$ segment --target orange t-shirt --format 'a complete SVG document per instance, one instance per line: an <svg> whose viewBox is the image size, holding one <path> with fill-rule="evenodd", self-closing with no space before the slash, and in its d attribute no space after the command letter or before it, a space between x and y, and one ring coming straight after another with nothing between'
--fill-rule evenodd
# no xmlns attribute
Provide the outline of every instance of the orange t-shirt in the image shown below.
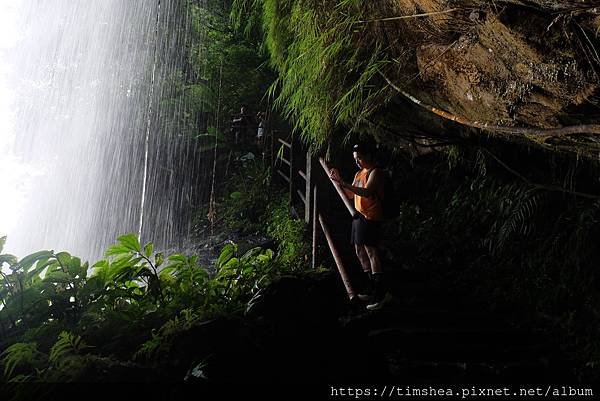
<svg viewBox="0 0 600 401"><path fill-rule="evenodd" d="M354 194L354 201L355 209L363 215L368 220L383 220L383 209L381 201L383 194L383 188L378 188L376 191L377 195L373 195L369 197L364 197ZM358 187L365 188L370 173L374 172L374 169L369 170L363 169L356 173L353 185Z"/></svg>

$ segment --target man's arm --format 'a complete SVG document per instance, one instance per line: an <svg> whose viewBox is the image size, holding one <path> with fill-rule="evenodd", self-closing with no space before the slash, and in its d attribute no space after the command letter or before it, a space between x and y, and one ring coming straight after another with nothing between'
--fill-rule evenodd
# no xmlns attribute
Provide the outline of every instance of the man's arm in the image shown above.
<svg viewBox="0 0 600 401"><path fill-rule="evenodd" d="M371 172L364 188L353 185L356 183L350 184L340 181L340 184L345 191L348 191L356 195L363 197L371 197L376 195L378 189L382 184L382 180L383 178L379 169L375 168Z"/></svg>

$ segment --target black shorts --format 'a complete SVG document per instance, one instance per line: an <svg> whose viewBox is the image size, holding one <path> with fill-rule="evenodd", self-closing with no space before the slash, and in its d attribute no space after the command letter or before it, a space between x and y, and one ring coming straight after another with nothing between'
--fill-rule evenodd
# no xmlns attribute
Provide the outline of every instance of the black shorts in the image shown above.
<svg viewBox="0 0 600 401"><path fill-rule="evenodd" d="M353 217L351 236L351 242L353 245L357 245L378 246L380 241L382 223L381 221L367 220L362 214L357 212L354 218Z"/></svg>

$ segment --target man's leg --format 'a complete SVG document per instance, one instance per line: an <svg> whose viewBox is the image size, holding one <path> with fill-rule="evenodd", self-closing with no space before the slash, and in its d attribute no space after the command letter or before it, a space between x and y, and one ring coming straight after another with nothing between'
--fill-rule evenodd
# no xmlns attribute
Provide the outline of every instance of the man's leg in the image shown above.
<svg viewBox="0 0 600 401"><path fill-rule="evenodd" d="M371 273L375 274L382 273L381 265L378 248L375 246L368 246L366 245L363 247L369 261L369 269Z"/></svg>
<svg viewBox="0 0 600 401"><path fill-rule="evenodd" d="M371 264L369 256L366 250L364 245L359 245L355 244L355 251L361 265L363 271L368 273L372 271L371 268Z"/></svg>
<svg viewBox="0 0 600 401"><path fill-rule="evenodd" d="M364 245L355 245L356 254L360 262L363 272L361 287L359 291L359 299L366 300L370 299L371 294L373 289L371 278L371 264L370 259Z"/></svg>
<svg viewBox="0 0 600 401"><path fill-rule="evenodd" d="M369 258L371 266L372 278L374 290L374 297L373 302L367 305L367 309L372 310L378 309L384 304L389 301L390 297L389 293L387 293L380 260L378 248L375 246L365 246L365 250Z"/></svg>

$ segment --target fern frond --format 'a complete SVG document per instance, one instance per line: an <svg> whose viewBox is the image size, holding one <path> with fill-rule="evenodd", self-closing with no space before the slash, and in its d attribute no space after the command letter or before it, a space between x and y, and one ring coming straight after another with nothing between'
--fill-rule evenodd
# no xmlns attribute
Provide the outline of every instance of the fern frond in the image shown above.
<svg viewBox="0 0 600 401"><path fill-rule="evenodd" d="M34 367L39 365L40 360L44 359L44 354L38 351L37 347L37 343L32 342L30 343L16 343L7 348L0 356L2 359L2 363L4 366L4 377L8 379L12 376L16 368L21 367Z"/></svg>
<svg viewBox="0 0 600 401"><path fill-rule="evenodd" d="M82 340L80 336L64 331L59 334L58 341L53 346L50 352L49 361L59 366L67 357L80 354L86 349L90 347Z"/></svg>

